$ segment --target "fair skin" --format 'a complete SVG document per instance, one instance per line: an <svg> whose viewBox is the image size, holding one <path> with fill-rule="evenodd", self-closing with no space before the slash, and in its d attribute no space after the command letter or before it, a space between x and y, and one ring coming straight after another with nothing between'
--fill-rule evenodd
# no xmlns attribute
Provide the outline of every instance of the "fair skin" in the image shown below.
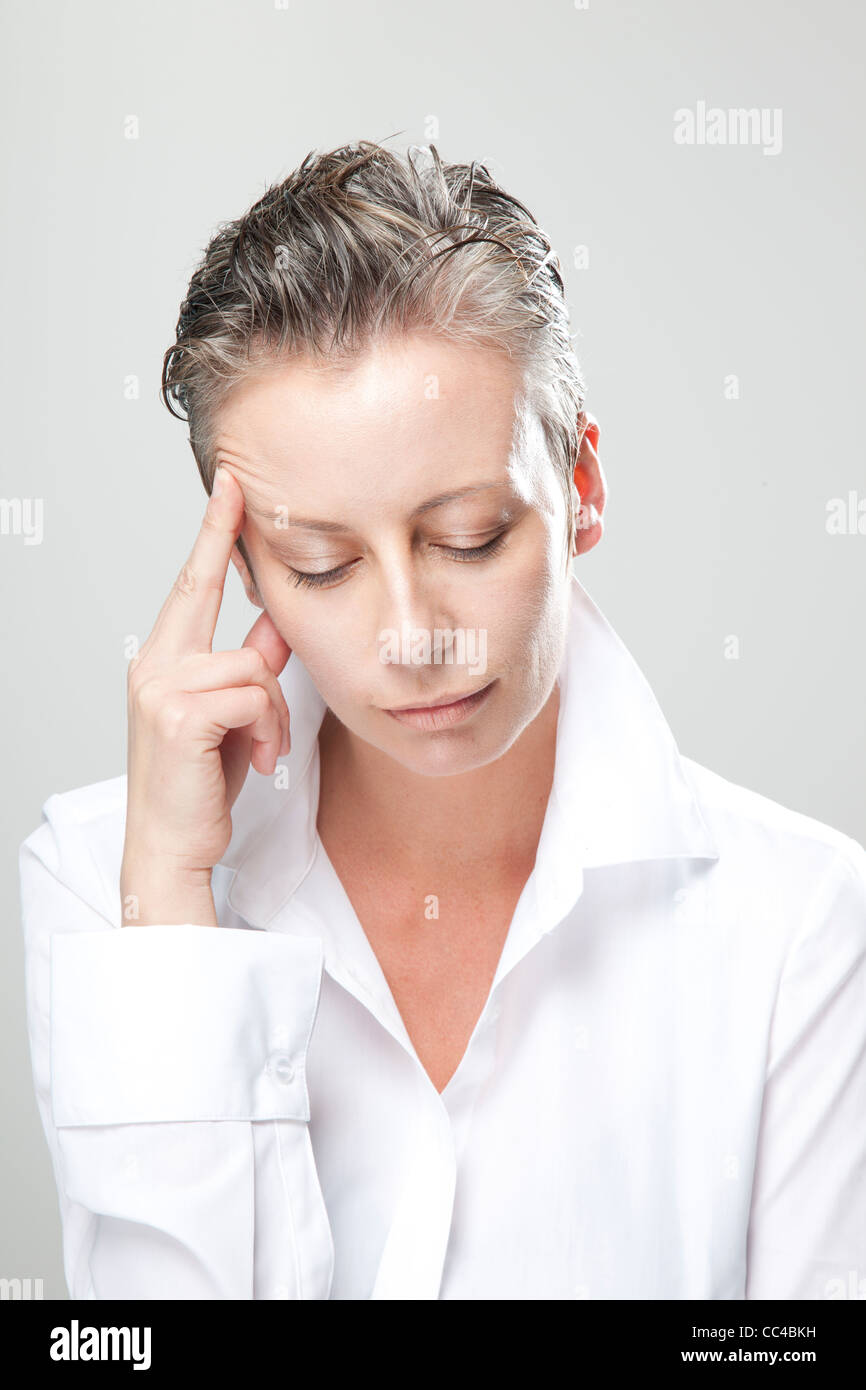
<svg viewBox="0 0 866 1390"><path fill-rule="evenodd" d="M451 1076L486 997L516 902L533 864L553 774L559 667L566 633L568 584L564 550L565 506L562 490L536 432L522 456L511 457L515 371L506 358L416 337L369 354L348 378L287 366L239 388L221 412L217 451L244 491L249 516L243 532L262 605L304 663L329 707L320 735L321 783L318 825L320 836L373 946L418 1054L439 1090ZM486 628L488 669L480 676L456 665L381 664L376 640L384 628L401 631L404 621L412 628ZM469 720L435 732L404 726L384 710L467 692L492 679L496 683L483 708ZM582 500L603 509L603 481L593 446L597 426L588 433L576 487ZM504 529L506 546L485 560L457 561L442 548L478 548ZM274 527L282 503L288 516L338 523L345 530L323 533L305 525ZM484 483L489 486L410 518L421 502ZM322 588L296 587L291 570L320 573L340 569ZM579 533L584 551L598 540L601 526ZM430 894L438 898L438 919L424 916ZM250 591L252 580L236 551L234 559ZM432 377L439 385L434 400L423 389Z"/></svg>
<svg viewBox="0 0 866 1390"><path fill-rule="evenodd" d="M420 1061L438 1091L453 1075L489 991L513 911L533 864L553 776L559 696L556 682L568 626L569 572L565 550L566 502L533 417L521 448L512 450L516 368L501 354L416 335L369 350L349 373L330 374L298 361L271 364L234 388L217 414L216 453L239 497L236 517L254 569L254 580L235 547L230 554L252 600L264 610L244 644L259 652L268 672L280 672L292 650L300 657L328 707L319 736L320 770L319 835L383 969ZM463 629L486 633L486 668L379 659L381 635L411 629ZM586 416L573 481L581 503L598 514L589 525L585 509L572 553L584 553L600 540L606 488L597 453L598 423ZM419 728L396 720L386 710L473 692L488 683L488 696L469 718L442 729ZM269 770L266 737L278 748L283 710L272 688L251 743L251 725L227 729L261 771ZM148 818L142 809L126 842L127 883L150 881L159 850L139 848ZM460 556L502 536L497 552L461 561ZM316 588L294 582L296 572L329 576ZM189 593L160 619L161 632L177 611L192 608ZM193 646L203 663L207 633L199 627ZM165 687L171 665L149 658ZM426 914L432 894L438 901L438 918Z"/></svg>

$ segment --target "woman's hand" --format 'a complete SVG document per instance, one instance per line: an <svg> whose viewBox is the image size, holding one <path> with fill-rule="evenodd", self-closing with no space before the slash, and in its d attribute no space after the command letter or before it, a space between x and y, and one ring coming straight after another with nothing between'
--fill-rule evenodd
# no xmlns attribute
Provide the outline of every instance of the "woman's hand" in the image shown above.
<svg viewBox="0 0 866 1390"><path fill-rule="evenodd" d="M261 774L273 774L277 758L290 750L290 715L277 678L292 653L265 611L256 621L239 650L213 653L212 645L230 557L244 518L244 495L234 477L222 468L216 481L193 549L139 654L130 663L128 675L128 756L126 828L121 878L125 925L172 921L217 924L210 889L211 871L229 845L232 832L231 811L252 764Z"/></svg>

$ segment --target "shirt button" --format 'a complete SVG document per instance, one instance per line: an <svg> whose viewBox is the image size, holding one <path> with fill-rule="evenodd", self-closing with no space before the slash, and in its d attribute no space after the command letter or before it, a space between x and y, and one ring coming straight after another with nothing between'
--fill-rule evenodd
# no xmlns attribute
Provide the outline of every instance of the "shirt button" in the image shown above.
<svg viewBox="0 0 866 1390"><path fill-rule="evenodd" d="M295 1077L295 1069L289 1055L284 1052L273 1052L267 1060L267 1069L273 1080L282 1085L289 1085Z"/></svg>

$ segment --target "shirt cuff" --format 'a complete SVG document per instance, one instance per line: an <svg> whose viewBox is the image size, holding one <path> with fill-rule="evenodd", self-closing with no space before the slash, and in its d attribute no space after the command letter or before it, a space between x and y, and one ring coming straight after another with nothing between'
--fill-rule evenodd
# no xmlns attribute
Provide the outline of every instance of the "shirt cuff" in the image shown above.
<svg viewBox="0 0 866 1390"><path fill-rule="evenodd" d="M322 940L257 930L182 924L52 933L51 938L50 1056L52 1116L56 1126L121 1124L157 1121L310 1119L305 1059L318 1006L323 962Z"/></svg>

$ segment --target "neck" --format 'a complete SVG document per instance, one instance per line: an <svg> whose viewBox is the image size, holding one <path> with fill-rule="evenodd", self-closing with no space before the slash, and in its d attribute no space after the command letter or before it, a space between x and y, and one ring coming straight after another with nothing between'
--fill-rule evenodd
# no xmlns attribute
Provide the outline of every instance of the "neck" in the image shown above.
<svg viewBox="0 0 866 1390"><path fill-rule="evenodd" d="M425 777L410 771L377 748L354 735L327 709L319 734L320 770L319 831L341 841L347 838L360 853L368 847L380 859L383 845L388 847L389 869L401 874L441 864L467 868L484 865L492 872L527 874L533 865L553 778L560 688L556 682L545 704L504 755L483 766L452 777Z"/></svg>

